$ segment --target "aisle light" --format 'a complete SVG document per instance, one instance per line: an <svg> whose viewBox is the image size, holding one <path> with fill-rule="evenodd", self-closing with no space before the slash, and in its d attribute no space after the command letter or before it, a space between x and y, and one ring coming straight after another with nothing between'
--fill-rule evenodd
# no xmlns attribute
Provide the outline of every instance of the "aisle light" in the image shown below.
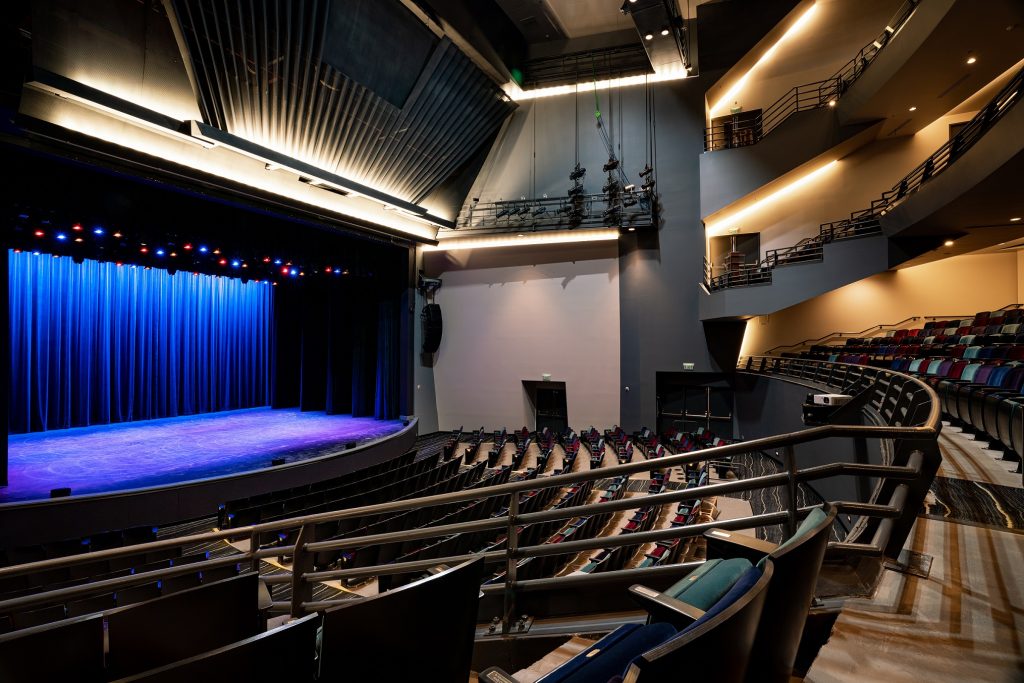
<svg viewBox="0 0 1024 683"><path fill-rule="evenodd" d="M736 222L752 213L808 184L836 166L839 160L832 161L808 173L762 198L726 217L717 219L706 226L706 235L710 237L727 233L731 229L736 227Z"/></svg>
<svg viewBox="0 0 1024 683"><path fill-rule="evenodd" d="M719 99L710 109L709 115L713 117L724 107L734 100L739 92L746 84L752 73L772 58L780 46L791 37L806 27L807 23L817 7L816 3L812 4L772 46L768 48L743 76L738 79Z"/></svg>

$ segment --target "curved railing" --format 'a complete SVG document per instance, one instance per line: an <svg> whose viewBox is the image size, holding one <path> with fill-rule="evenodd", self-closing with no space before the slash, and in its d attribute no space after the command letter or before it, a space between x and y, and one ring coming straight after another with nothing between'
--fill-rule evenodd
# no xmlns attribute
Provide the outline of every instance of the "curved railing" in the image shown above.
<svg viewBox="0 0 1024 683"><path fill-rule="evenodd" d="M869 208L852 212L849 218L821 224L818 235L804 239L792 246L780 249L767 250L764 257L757 263L716 276L712 273L714 266L705 260L705 287L711 291L734 287L771 283L773 270L776 266L819 261L823 259L824 245L833 242L881 234L880 218L945 170L969 149L1020 101L1024 78L1024 69L1021 69L957 134L880 197L872 202Z"/></svg>
<svg viewBox="0 0 1024 683"><path fill-rule="evenodd" d="M751 117L737 116L719 117L705 131L705 152L752 145L758 142L780 124L797 112L829 106L834 106L851 85L864 73L880 52L907 21L921 0L905 0L878 37L864 47L835 73L827 79L794 87L767 108Z"/></svg>
<svg viewBox="0 0 1024 683"><path fill-rule="evenodd" d="M797 485L837 476L878 478L880 484L871 502L832 501L840 511L861 517L855 537L830 544L831 557L896 556L905 541L939 463L937 437L940 429L938 401L932 389L912 376L875 368L814 361L756 357L741 360L740 371L789 378L856 395L874 416L876 424L865 426L829 425L656 459L658 470L764 450L782 450L785 470L772 474L632 498L526 513L519 512L519 493L546 487L566 487L594 480L650 471L651 460L475 489L323 513L0 568L0 578L135 555L139 553L225 540L249 541L248 547L225 557L2 600L0 614L242 562L252 562L255 570L261 558L292 556L291 570L261 576L264 582L292 584L292 601L274 602L271 609L296 615L339 603L335 600L313 601L312 588L316 582L417 572L478 557L505 568L504 582L483 587L484 595L497 595L504 601L504 629L507 633L514 619L517 593L545 589L568 589L619 574L637 582L691 565L673 565L605 573L516 581L516 566L523 559L701 536L708 528L749 529L784 523L791 534L807 509L797 507ZM531 524L777 487L786 487L786 510L706 523L616 536L519 547L520 526ZM313 557L317 552L433 538L480 531L505 532L509 541L502 550L336 570L313 571ZM403 531L316 541L316 528L319 523L406 511L427 506L472 501L495 496L509 496L510 506L502 516ZM882 439L892 443L886 464L838 462L800 466L795 446L837 437ZM299 529L294 545L258 548L258 539L268 532L285 532Z"/></svg>

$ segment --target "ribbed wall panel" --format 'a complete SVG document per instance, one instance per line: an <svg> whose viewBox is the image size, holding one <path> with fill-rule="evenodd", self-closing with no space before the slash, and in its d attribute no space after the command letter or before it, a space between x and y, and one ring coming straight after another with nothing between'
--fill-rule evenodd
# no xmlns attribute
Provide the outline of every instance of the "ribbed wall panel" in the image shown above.
<svg viewBox="0 0 1024 683"><path fill-rule="evenodd" d="M401 110L323 61L331 0L174 0L174 16L184 36L197 85L201 112L208 123L240 137L417 204L464 164L497 129L515 106L448 38L438 42Z"/></svg>

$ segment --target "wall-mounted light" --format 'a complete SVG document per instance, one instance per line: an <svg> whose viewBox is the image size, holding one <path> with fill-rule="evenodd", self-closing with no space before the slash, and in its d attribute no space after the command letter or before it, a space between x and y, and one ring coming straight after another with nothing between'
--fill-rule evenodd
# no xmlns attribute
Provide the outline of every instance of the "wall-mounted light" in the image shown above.
<svg viewBox="0 0 1024 683"><path fill-rule="evenodd" d="M965 62L969 65L976 63L977 59L976 57L972 56L970 56Z"/></svg>
<svg viewBox="0 0 1024 683"><path fill-rule="evenodd" d="M441 238L437 245L426 245L422 247L425 251L448 251L476 249L574 243L609 241L618 239L620 234L617 228L550 232L516 236L508 235L495 235L476 237L461 237Z"/></svg>

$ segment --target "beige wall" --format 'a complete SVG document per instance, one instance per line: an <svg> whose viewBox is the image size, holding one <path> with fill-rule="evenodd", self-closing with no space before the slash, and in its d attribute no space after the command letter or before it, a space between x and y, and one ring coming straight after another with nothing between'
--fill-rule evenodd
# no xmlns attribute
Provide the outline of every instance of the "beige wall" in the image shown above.
<svg viewBox="0 0 1024 683"><path fill-rule="evenodd" d="M912 316L966 316L982 310L992 310L1021 301L1024 293L1024 251L999 254L964 255L914 267L885 272L854 283L768 316L762 316L748 321L741 353L745 355L762 353L777 346L818 338L833 332L858 332L875 325L896 323ZM919 320L913 327L923 325Z"/></svg>
<svg viewBox="0 0 1024 683"><path fill-rule="evenodd" d="M877 37L903 0L817 0L813 13L795 33L789 35L769 57L753 69L743 85L729 100L710 113L715 117L727 114L735 101L745 110L765 109L796 86L820 81L829 78L858 53L860 49ZM717 101L708 102L710 107L717 105Z"/></svg>
<svg viewBox="0 0 1024 683"><path fill-rule="evenodd" d="M571 250L554 246L530 249L490 249L427 255L427 273L444 281L436 300L441 305L444 324L443 341L434 361L433 373L439 428L446 431L463 425L468 429L534 426L534 417L521 380L541 380L544 373L550 373L552 380L565 382L570 426L611 425L619 422L620 322L617 245L613 243L569 246Z"/></svg>
<svg viewBox="0 0 1024 683"><path fill-rule="evenodd" d="M801 239L817 235L820 224L845 218L852 212L869 207L871 202L897 183L947 141L951 124L969 120L974 114L969 113L942 117L914 135L891 140L877 141L855 151L796 191L766 204L736 223L741 232L759 232L762 257L766 250L792 246Z"/></svg>

